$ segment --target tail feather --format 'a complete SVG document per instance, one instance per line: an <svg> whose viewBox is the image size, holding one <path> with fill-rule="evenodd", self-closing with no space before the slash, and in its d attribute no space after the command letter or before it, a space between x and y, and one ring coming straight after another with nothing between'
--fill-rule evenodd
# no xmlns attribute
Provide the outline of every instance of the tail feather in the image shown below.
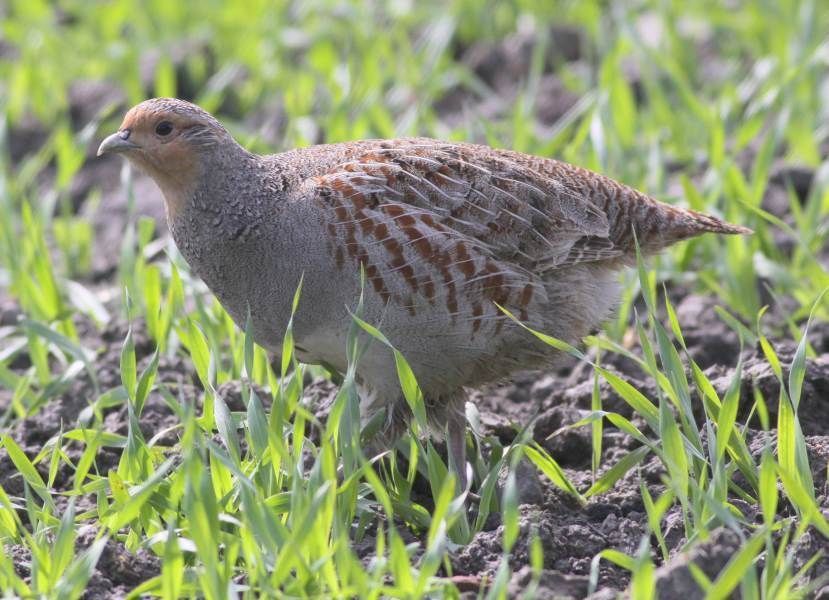
<svg viewBox="0 0 829 600"><path fill-rule="evenodd" d="M713 216L693 210L675 207L658 202L663 207L664 219L663 226L655 231L653 242L657 243L659 250L674 243L706 233L713 233L730 235L741 234L753 234L752 230L746 227L729 223Z"/></svg>
<svg viewBox="0 0 829 600"><path fill-rule="evenodd" d="M722 234L753 234L751 229L726 222L716 217L693 210L670 205L656 200L640 192L628 188L616 208L616 226L612 236L614 243L625 251L633 253L635 247L634 236L643 250L648 253L658 252L673 244L708 232Z"/></svg>

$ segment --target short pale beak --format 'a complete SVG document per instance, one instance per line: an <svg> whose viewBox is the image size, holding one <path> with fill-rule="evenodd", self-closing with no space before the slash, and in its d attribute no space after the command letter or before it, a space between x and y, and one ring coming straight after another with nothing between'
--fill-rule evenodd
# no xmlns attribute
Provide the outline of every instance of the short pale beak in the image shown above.
<svg viewBox="0 0 829 600"><path fill-rule="evenodd" d="M108 153L119 153L140 147L136 144L129 140L130 132L127 128L109 136L102 141L97 151L97 156L101 156Z"/></svg>

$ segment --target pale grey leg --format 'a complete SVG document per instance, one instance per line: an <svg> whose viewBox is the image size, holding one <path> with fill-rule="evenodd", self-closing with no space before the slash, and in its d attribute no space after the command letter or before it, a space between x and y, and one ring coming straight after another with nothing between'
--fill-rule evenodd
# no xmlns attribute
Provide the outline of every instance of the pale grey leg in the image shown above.
<svg viewBox="0 0 829 600"><path fill-rule="evenodd" d="M448 418L447 429L447 449L449 468L453 471L456 476L457 482L457 491L461 492L465 491L468 483L467 474L466 451L466 434L465 419L460 415L452 415Z"/></svg>

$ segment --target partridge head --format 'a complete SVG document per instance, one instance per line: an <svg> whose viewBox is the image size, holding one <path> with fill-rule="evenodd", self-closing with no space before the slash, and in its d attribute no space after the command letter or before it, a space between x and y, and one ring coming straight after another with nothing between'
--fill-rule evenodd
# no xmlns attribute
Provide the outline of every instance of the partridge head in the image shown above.
<svg viewBox="0 0 829 600"><path fill-rule="evenodd" d="M618 297L618 271L635 261L636 241L645 253L655 253L673 243L707 232L729 234L750 232L714 217L666 204L601 175L556 160L477 145L420 138L359 141L310 147L266 156L255 155L242 148L215 118L191 103L164 98L145 101L128 111L119 131L104 139L98 154L120 153L155 180L164 195L171 234L184 257L241 327L250 313L255 341L277 353L291 313L291 299L302 278L302 296L292 326L300 359L346 370L346 336L362 294L362 318L377 326L408 360L423 391L429 416L438 431L447 432L450 459L461 481L465 482L464 389L507 377L513 370L545 367L556 359L556 351L528 334L498 307L503 307L531 327L572 343L600 325L611 314ZM391 442L402 432L411 413L400 389L392 353L378 342L369 342L357 365L363 416L385 412L384 438Z"/></svg>
<svg viewBox="0 0 829 600"><path fill-rule="evenodd" d="M194 105L173 99L158 99L139 104L127 113L118 131L105 139L99 146L97 155L121 153L133 164L154 179L164 195L168 210L176 211L185 202L196 183L215 159L207 155L209 151L220 152L227 148L241 150L223 126L209 114Z"/></svg>

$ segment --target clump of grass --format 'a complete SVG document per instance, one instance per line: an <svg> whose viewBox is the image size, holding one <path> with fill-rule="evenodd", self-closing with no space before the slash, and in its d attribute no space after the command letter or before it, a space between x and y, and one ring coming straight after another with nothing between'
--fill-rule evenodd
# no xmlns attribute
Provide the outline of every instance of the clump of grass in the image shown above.
<svg viewBox="0 0 829 600"><path fill-rule="evenodd" d="M5 396L0 444L23 491L0 482L0 542L27 556L28 575L16 569L11 553L0 554L0 588L21 596L76 597L86 586L107 543L148 550L160 559L160 573L130 592L163 597L249 595L315 597L457 597L449 553L476 537L494 511L502 515L502 561L479 595L505 597L521 529L514 466L524 457L576 502L589 502L635 476L645 460L657 460L665 472L662 488L639 487L649 529L634 555L608 548L594 559L593 586L602 560L629 570L633 597L653 597L656 567L671 555L663 528L667 511L680 510L686 549L703 542L719 527L731 528L744 542L717 578L692 571L708 597L804 597L821 582L809 572L817 557L795 571L795 546L807 531L829 532L817 502L799 415L811 323L829 318L822 292L829 284L821 253L826 245L829 197L821 170L805 199L790 190L788 222L764 210L763 199L777 159L819 167L828 124L824 106L827 6L814 0L789 0L731 10L713 1L684 4L649 1L610 8L598 1L531 6L523 2L481 3L459 0L437 10L425 3L330 6L326 3L265 3L222 7L118 0L96 8L31 1L10 3L3 15L4 54L0 61L0 289L20 310L20 318L0 325L0 385ZM415 417L412 436L377 461L363 452L354 370L362 343L384 343L383 333L356 319L349 342L350 365L325 424L303 402L305 377L324 371L297 364L290 328L277 366L191 277L173 248L160 263L154 222L137 215L128 170L122 181L129 209L115 281L106 306L90 276L94 227L74 212L71 184L100 125L115 125L110 102L87 123L73 123L69 89L83 78L116 82L129 101L190 91L204 108L221 113L235 134L257 152L276 150L243 117L278 102L287 122L277 144L285 148L317 141L418 134L485 142L567 160L595 169L664 198L679 197L694 209L714 211L756 230L750 239L706 237L683 245L627 277L621 308L604 336L586 340L595 355L592 407L574 427L590 427L593 481L583 490L525 428L508 445L483 433L470 406L469 449L479 501L473 508L459 497L442 455L427 438L422 397L402 355L397 370ZM724 307L719 314L749 346L758 344L781 385L778 399L756 395L742 420L739 363L723 395L688 353L673 304L656 282L667 279L716 296ZM492 93L458 57L472 44L500 40L518 27L535 30L539 41L509 109L486 121L472 110L456 127L443 123L438 101L461 90L473 101ZM556 64L556 75L582 99L552 128L535 124L536 96L561 22L584 30L585 61ZM22 421L81 388L87 404L32 456L15 435ZM119 318L130 321L114 384L100 372L103 360L84 328L99 329ZM601 364L609 352L625 355L656 383L656 394L647 396ZM144 435L139 424L149 402L163 402L177 418L171 430ZM603 435L617 429L641 444L611 465L602 464ZM10 151L32 116L42 124L44 143L13 163ZM177 357L193 366L197 386L173 383L160 376L164 362ZM603 380L630 406L637 420L604 409L599 384ZM799 341L792 365L783 365L771 340L784 334ZM747 448L751 418L773 435L758 456ZM231 411L219 389L240 380L245 411ZM545 563L541 541L530 535L529 553L535 586ZM161 55L149 78L138 67L145 48L158 48ZM108 431L104 412L125 410L127 431ZM136 346L138 328L145 328L155 352L142 359ZM736 498L760 507L761 523L749 523ZM790 308L783 315L763 316L769 296ZM699 60L700 30L719 62ZM78 550L79 531L92 525L93 544ZM357 556L354 544L373 540L370 558ZM103 466L103 450L119 452L117 465ZM564 352L588 355L537 333ZM795 241L786 252L777 243L781 232ZM621 342L632 331L641 355ZM648 22L658 30L656 38L640 33ZM178 60L181 45L192 49Z"/></svg>

